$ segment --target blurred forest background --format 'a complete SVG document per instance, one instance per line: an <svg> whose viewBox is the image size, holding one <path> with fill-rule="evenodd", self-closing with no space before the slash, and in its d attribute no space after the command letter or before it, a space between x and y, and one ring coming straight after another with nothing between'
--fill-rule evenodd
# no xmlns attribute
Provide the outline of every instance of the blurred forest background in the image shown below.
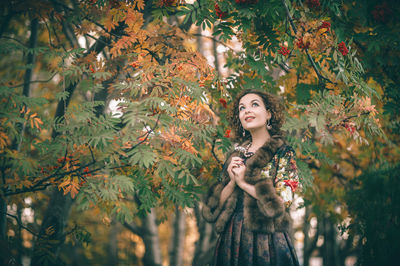
<svg viewBox="0 0 400 266"><path fill-rule="evenodd" d="M243 88L254 88L271 92L282 97L287 109L286 129L289 141L296 151L304 192L292 208L295 245L302 265L395 265L400 244L400 167L398 163L400 135L400 6L397 0L221 0L217 1L205 0L2 0L0 7L0 157L0 265L207 265L212 257L216 236L212 225L205 223L200 214L202 199L208 185L218 177L225 154L231 147L231 133L226 118L232 98Z"/></svg>

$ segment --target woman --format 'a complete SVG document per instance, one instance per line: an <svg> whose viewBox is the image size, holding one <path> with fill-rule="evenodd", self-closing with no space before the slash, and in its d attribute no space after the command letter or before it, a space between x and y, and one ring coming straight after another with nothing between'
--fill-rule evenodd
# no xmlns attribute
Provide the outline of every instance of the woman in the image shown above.
<svg viewBox="0 0 400 266"><path fill-rule="evenodd" d="M285 143L281 135L281 128L283 121L283 109L276 97L268 93L252 90L245 90L236 97L230 117L230 122L236 138L241 144L227 157L220 180L210 187L202 212L205 219L209 222L214 222L216 230L220 235L217 242L214 259L214 265L280 265L284 266L299 265L296 254L288 233L291 227L291 220L287 210L299 183L293 149Z"/></svg>

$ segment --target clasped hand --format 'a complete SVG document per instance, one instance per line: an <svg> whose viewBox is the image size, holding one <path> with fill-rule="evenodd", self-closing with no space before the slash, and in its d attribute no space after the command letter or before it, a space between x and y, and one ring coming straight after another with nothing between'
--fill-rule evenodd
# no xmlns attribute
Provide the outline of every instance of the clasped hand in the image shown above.
<svg viewBox="0 0 400 266"><path fill-rule="evenodd" d="M244 184L244 176L246 168L245 164L243 159L239 157L232 157L232 159L229 165L227 170L229 175L231 179L231 181L233 181L238 185L240 186L243 182Z"/></svg>

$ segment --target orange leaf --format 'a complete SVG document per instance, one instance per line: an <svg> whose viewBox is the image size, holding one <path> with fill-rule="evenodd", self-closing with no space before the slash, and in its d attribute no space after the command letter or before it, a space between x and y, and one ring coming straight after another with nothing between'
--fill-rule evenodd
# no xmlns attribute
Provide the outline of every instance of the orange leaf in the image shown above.
<svg viewBox="0 0 400 266"><path fill-rule="evenodd" d="M36 127L40 130L40 125L44 124L43 123L40 118L36 117L35 119L34 117L34 122Z"/></svg>
<svg viewBox="0 0 400 266"><path fill-rule="evenodd" d="M72 180L70 176L66 177L62 183L57 186L62 189L63 189L65 195L69 193L70 193L72 198L76 198L74 197L78 194L80 186L79 185L79 181L77 177L75 176Z"/></svg>
<svg viewBox="0 0 400 266"><path fill-rule="evenodd" d="M6 146L10 144L9 138L8 137L5 132L0 131L0 151L2 151Z"/></svg>
<svg viewBox="0 0 400 266"><path fill-rule="evenodd" d="M138 10L143 10L145 5L144 6L144 1L142 0L137 0L135 1L136 5L136 8L137 6Z"/></svg>

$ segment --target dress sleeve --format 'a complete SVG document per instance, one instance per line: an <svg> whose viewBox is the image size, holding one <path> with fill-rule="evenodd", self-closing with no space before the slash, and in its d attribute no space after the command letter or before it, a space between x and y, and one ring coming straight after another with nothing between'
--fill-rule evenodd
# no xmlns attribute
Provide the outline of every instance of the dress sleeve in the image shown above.
<svg viewBox="0 0 400 266"><path fill-rule="evenodd" d="M296 163L296 159L295 151L289 145L284 151L277 162L277 169L276 176L274 182L276 190L282 199L286 207L290 207L294 198L294 195L299 193L302 189L299 180L298 171Z"/></svg>

